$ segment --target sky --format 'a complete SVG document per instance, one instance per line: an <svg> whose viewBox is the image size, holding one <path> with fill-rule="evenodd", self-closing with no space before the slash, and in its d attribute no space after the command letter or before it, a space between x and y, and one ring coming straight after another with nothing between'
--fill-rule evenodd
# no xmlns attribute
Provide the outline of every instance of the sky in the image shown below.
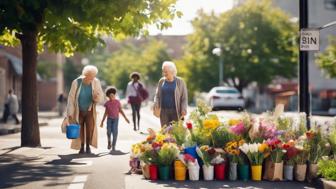
<svg viewBox="0 0 336 189"><path fill-rule="evenodd" d="M160 34L165 35L183 35L191 33L193 30L190 21L197 16L196 14L198 10L202 8L205 12L209 13L213 11L218 14L226 11L232 8L233 4L233 0L177 0L176 9L182 12L183 14L182 18L177 18L172 21L172 27L166 30L161 31L155 28L157 27L153 26L150 26L149 29L150 35L156 35Z"/></svg>

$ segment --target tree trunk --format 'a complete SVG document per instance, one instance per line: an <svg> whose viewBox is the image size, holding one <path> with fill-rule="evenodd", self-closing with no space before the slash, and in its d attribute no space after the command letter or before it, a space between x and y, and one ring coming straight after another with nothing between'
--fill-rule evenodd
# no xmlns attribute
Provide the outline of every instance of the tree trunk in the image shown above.
<svg viewBox="0 0 336 189"><path fill-rule="evenodd" d="M38 122L38 118L37 89L37 79L36 75L37 59L37 31L24 31L20 38L22 49L23 70L22 81L22 119L21 142L21 146L36 147L41 146L40 139L40 135Z"/></svg>

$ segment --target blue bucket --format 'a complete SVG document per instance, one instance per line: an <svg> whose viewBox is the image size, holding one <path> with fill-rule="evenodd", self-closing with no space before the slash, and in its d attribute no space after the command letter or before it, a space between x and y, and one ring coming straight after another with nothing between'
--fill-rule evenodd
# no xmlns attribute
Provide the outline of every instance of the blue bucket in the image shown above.
<svg viewBox="0 0 336 189"><path fill-rule="evenodd" d="M185 153L190 155L194 157L195 158L199 157L198 156L196 150L196 146L191 146L193 147L188 147L184 149L184 151Z"/></svg>
<svg viewBox="0 0 336 189"><path fill-rule="evenodd" d="M80 132L80 126L77 124L71 124L67 126L66 129L66 135L68 139L75 139L79 138Z"/></svg>

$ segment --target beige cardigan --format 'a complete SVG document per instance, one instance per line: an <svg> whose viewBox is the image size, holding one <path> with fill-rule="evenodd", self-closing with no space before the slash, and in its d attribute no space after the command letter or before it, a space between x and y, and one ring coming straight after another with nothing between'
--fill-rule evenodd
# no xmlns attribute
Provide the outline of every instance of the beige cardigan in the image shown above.
<svg viewBox="0 0 336 189"><path fill-rule="evenodd" d="M176 111L178 115L179 120L180 119L182 111L186 111L184 112L187 113L188 99L187 88L185 82L179 77L175 77L176 79L175 98ZM157 90L156 88L156 93L154 99L154 106L159 107L157 108L161 109L161 102L162 104L161 98L161 94L162 90L161 88L165 80L165 78L161 78L158 83Z"/></svg>
<svg viewBox="0 0 336 189"><path fill-rule="evenodd" d="M77 89L77 81L78 79L82 79L85 77L81 76L80 76L72 82L71 88L68 96L67 111L67 117L71 116L75 119L74 121L78 123L79 123L79 110L78 101L79 91L81 90L81 86L78 87L78 92ZM98 100L97 102L93 102L89 108L90 111L92 108L94 120L94 126L92 140L90 144L91 145L97 149L98 141L97 131L96 120L97 115L96 110L96 104L102 102L104 99L104 93L101 86L100 81L96 78L95 78L92 83L92 94L93 96L94 92L98 94ZM71 143L71 148L76 150L80 149L81 143L80 138L76 139L73 139ZM76 93L77 90L77 95Z"/></svg>

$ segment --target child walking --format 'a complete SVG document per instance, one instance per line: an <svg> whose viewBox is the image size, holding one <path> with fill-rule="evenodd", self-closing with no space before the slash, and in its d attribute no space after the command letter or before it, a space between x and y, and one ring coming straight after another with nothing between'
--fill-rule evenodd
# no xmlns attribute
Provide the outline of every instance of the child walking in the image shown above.
<svg viewBox="0 0 336 189"><path fill-rule="evenodd" d="M101 122L100 127L102 127L106 117L108 117L107 120L107 130L108 144L107 149L111 149L112 146L112 151L115 151L115 147L117 139L118 133L118 126L119 114L120 112L125 119L127 123L130 123L126 116L121 108L121 104L119 100L116 99L116 88L112 87L106 90L106 96L110 99L104 104L105 108L105 112L103 118ZM111 133L113 137L112 144L111 143Z"/></svg>

